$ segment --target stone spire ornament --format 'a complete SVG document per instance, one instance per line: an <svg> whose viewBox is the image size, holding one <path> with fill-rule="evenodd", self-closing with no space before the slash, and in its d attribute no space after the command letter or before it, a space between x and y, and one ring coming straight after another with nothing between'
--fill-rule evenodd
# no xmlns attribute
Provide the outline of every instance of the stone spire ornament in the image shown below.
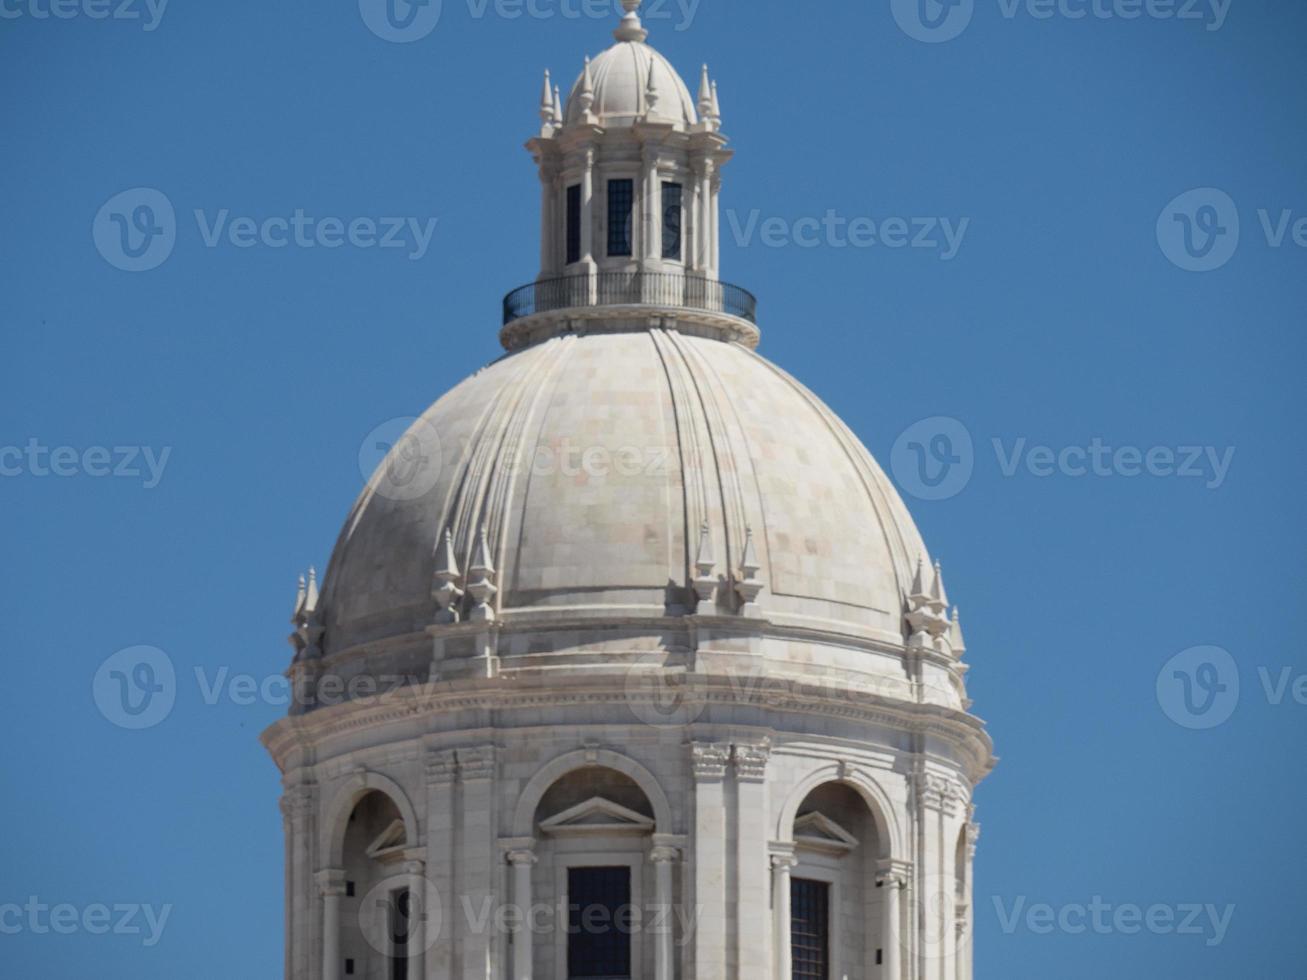
<svg viewBox="0 0 1307 980"><path fill-rule="evenodd" d="M701 526L700 537L695 563L696 575L692 582L698 599L696 611L697 615L711 615L716 613L715 594L717 579L714 573L716 564L712 551L711 537L708 523L704 521Z"/></svg>
<svg viewBox="0 0 1307 980"><path fill-rule="evenodd" d="M746 528L745 545L740 567L740 577L736 584L736 591L743 603L740 613L744 617L757 618L761 616L761 608L756 601L764 588L764 584L758 576L762 566L758 559L752 528Z"/></svg>
<svg viewBox="0 0 1307 980"><path fill-rule="evenodd" d="M555 130L562 128L564 120L560 88L554 85L552 116L552 124Z"/></svg>
<svg viewBox="0 0 1307 980"><path fill-rule="evenodd" d="M475 603L469 615L469 620L475 622L489 622L494 620L495 614L490 602L498 591L494 581L496 574L491 558L486 528L483 524L478 533L477 542L469 573L469 579L466 590Z"/></svg>
<svg viewBox="0 0 1307 980"><path fill-rule="evenodd" d="M956 658L961 659L966 650L962 629L960 623L958 608L954 605L950 627L949 639L951 651Z"/></svg>
<svg viewBox="0 0 1307 980"><path fill-rule="evenodd" d="M439 624L451 624L459 621L458 603L464 594L458 583L461 575L454 551L452 529L446 528L437 549L432 595L439 607L434 620Z"/></svg>
<svg viewBox="0 0 1307 980"><path fill-rule="evenodd" d="M651 60L648 73L645 93L646 111L646 115L651 117L657 115L657 107L659 99L659 95L655 80L655 65Z"/></svg>
<svg viewBox="0 0 1307 980"><path fill-rule="evenodd" d="M291 619L292 625L297 625L302 614L305 604L307 592L306 585L306 578L302 573L298 579L298 583L297 594L293 613Z"/></svg>
<svg viewBox="0 0 1307 980"><path fill-rule="evenodd" d="M700 113L705 119L710 116L712 108L712 86L708 66L705 62L702 67L701 80L698 96L698 108Z"/></svg>
<svg viewBox="0 0 1307 980"><path fill-rule="evenodd" d="M555 118L553 86L550 72L547 68L544 73L543 89L539 109L539 114L542 121L541 136L548 139L553 135Z"/></svg>
<svg viewBox="0 0 1307 980"><path fill-rule="evenodd" d="M288 638L295 651L295 660L318 656L317 645L324 631L317 613L319 602L319 593L315 568L310 567L307 578L303 575L299 575L295 606L291 620L294 630Z"/></svg>
<svg viewBox="0 0 1307 980"><path fill-rule="evenodd" d="M622 0L622 4L625 14L620 25L614 32L614 37L620 42L633 42L642 43L648 38L648 32L643 26L638 14L643 0Z"/></svg>
<svg viewBox="0 0 1307 980"><path fill-rule="evenodd" d="M919 558L908 601L907 621L911 628L908 646L919 649L927 648L939 649L945 636L951 627L947 614L947 599L943 586L941 566L937 562L932 568L923 553Z"/></svg>
<svg viewBox="0 0 1307 980"><path fill-rule="evenodd" d="M589 116L595 101L593 73L590 59L587 55L582 78L582 85L578 96L580 108L583 115Z"/></svg>
<svg viewBox="0 0 1307 980"><path fill-rule="evenodd" d="M718 86L716 81L713 81L711 87L711 120L715 126L719 126L722 120L722 116L718 94Z"/></svg>

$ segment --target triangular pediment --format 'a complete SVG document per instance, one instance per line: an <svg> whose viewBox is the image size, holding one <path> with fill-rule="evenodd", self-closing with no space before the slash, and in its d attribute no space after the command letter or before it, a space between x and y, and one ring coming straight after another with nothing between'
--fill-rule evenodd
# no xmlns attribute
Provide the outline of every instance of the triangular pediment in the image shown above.
<svg viewBox="0 0 1307 980"><path fill-rule="evenodd" d="M846 853L858 847L858 839L833 820L815 811L796 818L794 826L795 842L797 846L804 846L832 853Z"/></svg>
<svg viewBox="0 0 1307 980"><path fill-rule="evenodd" d="M643 834L652 832L655 825L652 819L602 797L595 797L555 815L540 823L540 830L546 834L557 836L592 834Z"/></svg>
<svg viewBox="0 0 1307 980"><path fill-rule="evenodd" d="M402 850L406 843L406 832L404 823L402 819L396 819L380 834L368 846L366 850L367 855L375 859L383 859L388 853Z"/></svg>

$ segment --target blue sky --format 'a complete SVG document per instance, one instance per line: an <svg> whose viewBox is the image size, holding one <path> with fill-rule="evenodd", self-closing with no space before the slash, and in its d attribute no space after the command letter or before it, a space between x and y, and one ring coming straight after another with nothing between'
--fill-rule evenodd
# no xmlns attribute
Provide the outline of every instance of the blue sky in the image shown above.
<svg viewBox="0 0 1307 980"><path fill-rule="evenodd" d="M764 353L819 392L894 473L964 612L976 711L988 720L1003 762L980 790L976 952L980 978L1297 978L1305 955L1304 706L1294 700L1304 583L1303 308L1307 204L1307 96L1301 52L1307 9L1297 3L976 0L948 10L926 0L932 35L912 5L702 1L691 10L668 1L647 18L652 40L689 78L710 61L737 156L725 173L723 275L759 293ZM588 18L580 2L537 0L534 17L494 3L445 0L438 24L422 39L392 44L370 30L356 3L131 3L103 20L96 0L72 0L53 18L47 0L0 0L1 137L8 166L0 189L3 351L4 683L0 688L6 798L0 825L0 903L170 907L161 936L74 931L0 934L0 972L15 977L275 976L281 967L282 865L277 773L257 739L281 708L232 697L231 676L277 677L297 573L322 564L361 481L359 449L375 426L419 411L496 354L499 297L536 274L539 181L521 144L534 131L542 68L569 85L585 55L605 48L615 17ZM110 724L91 695L98 669L114 652L141 644L164 650L177 675L176 706L162 723L140 732ZM406 220L402 248L206 244L215 222L295 216ZM97 216L115 194L153 188L176 209L172 254L149 272L124 272L97 249ZM1070 925L1097 896L1112 907L1235 907L1219 937L1204 911L1196 934L1175 930L1043 928L1031 905L1047 905ZM939 496L912 476L943 458L965 460ZM825 229L827 213L877 234L855 246ZM897 218L922 239L899 248ZM1198 686L1184 702L1177 670Z"/></svg>

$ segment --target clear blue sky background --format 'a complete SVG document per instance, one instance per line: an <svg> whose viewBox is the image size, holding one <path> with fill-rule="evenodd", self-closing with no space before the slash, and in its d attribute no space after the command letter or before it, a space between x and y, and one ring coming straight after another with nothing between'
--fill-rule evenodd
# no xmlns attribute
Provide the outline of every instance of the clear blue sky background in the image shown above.
<svg viewBox="0 0 1307 980"><path fill-rule="evenodd" d="M820 392L884 462L900 432L928 415L958 418L976 440L975 476L960 494L936 503L907 498L965 614L976 710L988 720L1003 762L979 792L978 977L1004 980L1302 978L1306 953L1305 707L1264 696L1256 669L1303 671L1303 368L1307 249L1266 244L1255 211L1307 213L1303 3L1235 0L1220 31L1180 20L1005 17L996 0L979 0L970 28L951 42L925 45L900 31L885 0L848 4L703 0L689 30L654 19L652 39L690 79L710 60L738 157L727 170L724 207L765 217L969 217L969 232L953 261L923 249L741 246L726 236L724 274L761 295L764 353ZM495 355L500 295L536 275L539 182L521 143L534 131L542 68L570 84L584 56L606 47L613 20L474 17L464 0L446 0L440 26L421 42L391 45L368 32L354 3L172 0L157 30L117 20L0 20L0 134L6 166L0 192L1 445L173 447L162 481L23 475L0 479L4 524L0 901L175 905L161 943L147 950L138 936L0 934L0 973L10 978L273 977L282 969L282 838L277 775L257 739L281 708L205 703L193 668L266 677L283 670L295 575L323 563L360 483L358 447L373 426L420 410ZM431 252L204 247L191 211L234 214L438 217ZM1237 447L1225 484L1157 477L1004 476L990 441L1084 447L1095 435L1112 445ZM1111 903L1236 905L1228 935L1214 948L1201 936L1005 932L993 903L1088 903L1096 894ZM137 733L110 725L92 701L92 678L106 656L138 643L166 650L181 679L175 711L161 726ZM1237 659L1244 687L1234 717L1212 731L1187 731L1160 710L1154 682L1167 659L1196 643L1222 645ZM166 192L181 222L175 253L151 273L123 273L96 252L91 222L111 195L142 185ZM1161 253L1153 226L1176 194L1212 185L1237 201L1244 235L1234 259L1214 273L1182 272Z"/></svg>

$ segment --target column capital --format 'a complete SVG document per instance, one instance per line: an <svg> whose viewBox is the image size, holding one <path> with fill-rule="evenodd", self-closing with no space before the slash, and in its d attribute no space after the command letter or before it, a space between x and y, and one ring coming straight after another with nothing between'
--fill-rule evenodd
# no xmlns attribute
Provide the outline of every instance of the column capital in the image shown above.
<svg viewBox="0 0 1307 980"><path fill-rule="evenodd" d="M533 838L504 838L499 841L499 845L508 863L516 866L524 864L533 865L538 861L538 857L535 853L535 848L537 841Z"/></svg>
<svg viewBox="0 0 1307 980"><path fill-rule="evenodd" d="M650 849L649 859L651 863L656 865L673 863L680 859L680 849L668 846L655 845Z"/></svg>
<svg viewBox="0 0 1307 980"><path fill-rule="evenodd" d="M969 800L970 794L952 775L942 774L920 770L912 774L911 779L917 803L922 807L937 810L947 815L955 815Z"/></svg>
<svg viewBox="0 0 1307 980"><path fill-rule="evenodd" d="M346 893L346 874L344 870L338 869L326 869L316 873L315 880L323 897L342 896Z"/></svg>
<svg viewBox="0 0 1307 980"><path fill-rule="evenodd" d="M913 867L910 862L890 859L880 861L877 865L875 880L877 887L889 887L902 890L907 888L911 881Z"/></svg>
<svg viewBox="0 0 1307 980"><path fill-rule="evenodd" d="M494 778L496 765L496 750L494 745L483 746L456 750L456 756L460 774L463 781L480 780L488 780Z"/></svg>
<svg viewBox="0 0 1307 980"><path fill-rule="evenodd" d="M720 780L724 778L731 753L730 746L725 743L693 742L691 746L692 768L696 781Z"/></svg>
<svg viewBox="0 0 1307 980"><path fill-rule="evenodd" d="M425 775L428 784L446 784L451 783L457 778L458 766L456 755L453 750L428 751L424 764Z"/></svg>
<svg viewBox="0 0 1307 980"><path fill-rule="evenodd" d="M735 744L733 752L737 779L744 782L763 782L766 776L766 772L771 750L770 740L765 739L761 742L750 744Z"/></svg>
<svg viewBox="0 0 1307 980"><path fill-rule="evenodd" d="M771 867L776 871L787 872L797 865L798 861L793 844L774 842L769 847Z"/></svg>
<svg viewBox="0 0 1307 980"><path fill-rule="evenodd" d="M285 819L293 821L304 818L314 811L316 800L316 783L303 783L286 788L280 800L280 809Z"/></svg>

